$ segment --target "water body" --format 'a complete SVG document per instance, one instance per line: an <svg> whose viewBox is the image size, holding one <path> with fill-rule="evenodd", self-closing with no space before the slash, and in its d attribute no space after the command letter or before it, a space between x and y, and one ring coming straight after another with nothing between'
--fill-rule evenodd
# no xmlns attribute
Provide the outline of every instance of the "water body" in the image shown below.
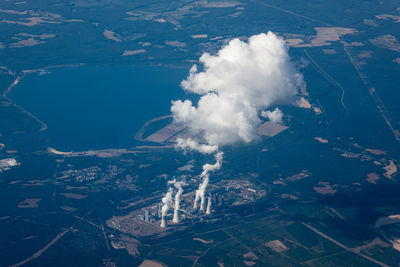
<svg viewBox="0 0 400 267"><path fill-rule="evenodd" d="M188 70L163 67L135 66L120 66L116 67L84 67L53 69L47 75L32 74L25 77L8 95L12 100L47 124L48 128L43 134L49 141L49 146L63 151L114 148L127 148L141 144L132 138L145 122L153 118L170 113L171 100L184 97L184 93L179 85L181 80L188 74Z"/></svg>

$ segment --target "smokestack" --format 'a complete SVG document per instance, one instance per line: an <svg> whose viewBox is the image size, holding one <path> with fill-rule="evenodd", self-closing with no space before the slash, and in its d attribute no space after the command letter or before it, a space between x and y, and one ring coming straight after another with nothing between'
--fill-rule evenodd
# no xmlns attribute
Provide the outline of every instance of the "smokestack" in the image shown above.
<svg viewBox="0 0 400 267"><path fill-rule="evenodd" d="M176 209L175 207L174 212L173 221L174 223L178 223L180 222L179 217L179 209Z"/></svg>
<svg viewBox="0 0 400 267"><path fill-rule="evenodd" d="M181 198L183 191L182 186L183 182L178 182L174 181L174 185L177 189L178 190L175 196L175 202L174 211L173 222L175 223L179 223L179 216L180 204Z"/></svg>
<svg viewBox="0 0 400 267"><path fill-rule="evenodd" d="M166 224L165 216L162 216L160 227L165 228L166 228L167 225Z"/></svg>
<svg viewBox="0 0 400 267"><path fill-rule="evenodd" d="M202 182L199 186L198 192L200 200L200 210L203 211L205 210L205 192L209 182L209 177L208 173L203 171L204 172L200 175L203 177L203 181Z"/></svg>
<svg viewBox="0 0 400 267"><path fill-rule="evenodd" d="M208 197L208 200L206 213L207 215L211 214L211 197L212 196Z"/></svg>
<svg viewBox="0 0 400 267"><path fill-rule="evenodd" d="M172 188L170 187L168 191L162 199L163 206L161 211L162 215L161 225L160 226L164 228L166 227L166 222L165 218L166 216L172 201Z"/></svg>
<svg viewBox="0 0 400 267"><path fill-rule="evenodd" d="M204 195L202 196L201 196L200 211L204 211L205 209L205 199Z"/></svg>
<svg viewBox="0 0 400 267"><path fill-rule="evenodd" d="M214 171L220 169L222 163L223 153L219 152L214 155L214 156L216 160L216 164L207 164L203 165L203 171L200 176L204 179L203 180L198 189L196 192L196 197L194 205L194 208L197 209L197 202L199 199L201 200L200 205L200 209L201 211L205 211L206 207L205 194L209 181L209 172Z"/></svg>

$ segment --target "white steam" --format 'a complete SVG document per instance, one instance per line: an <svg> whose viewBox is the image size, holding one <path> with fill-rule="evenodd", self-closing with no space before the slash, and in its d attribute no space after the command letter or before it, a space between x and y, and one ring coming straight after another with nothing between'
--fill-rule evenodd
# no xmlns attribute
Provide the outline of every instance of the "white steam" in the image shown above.
<svg viewBox="0 0 400 267"><path fill-rule="evenodd" d="M177 138L175 147L178 149L184 150L184 151L188 150L192 150L197 151L203 154L209 154L214 153L218 150L218 146L214 145L200 144L192 139L190 138L187 139Z"/></svg>
<svg viewBox="0 0 400 267"><path fill-rule="evenodd" d="M208 174L209 172L217 170L221 168L222 161L223 157L223 152L219 152L217 153L216 153L214 157L215 157L216 163L211 165L212 164L206 163L208 164L203 165L203 171L201 175L202 176L204 176Z"/></svg>
<svg viewBox="0 0 400 267"><path fill-rule="evenodd" d="M177 193L175 195L175 200L174 211L173 222L175 223L179 223L180 220L179 219L180 203L183 192L183 188L182 187L183 183L182 181L178 182L175 179L173 182L176 189L177 189Z"/></svg>
<svg viewBox="0 0 400 267"><path fill-rule="evenodd" d="M162 216L166 216L170 206L171 206L172 202L172 193L173 191L171 187L170 186L168 191L162 199L162 201L163 205L161 210Z"/></svg>
<svg viewBox="0 0 400 267"><path fill-rule="evenodd" d="M165 218L170 207L172 203L172 194L173 190L170 186L168 190L168 191L162 199L163 207L162 205L161 212L162 216L161 223L161 227L166 227L166 220Z"/></svg>
<svg viewBox="0 0 400 267"><path fill-rule="evenodd" d="M203 71L199 71L195 64L191 69L188 78L180 83L186 91L201 95L196 107L190 100L177 100L172 103L171 111L175 121L183 123L194 133L202 133L208 145L227 145L238 141L251 142L256 136L256 128L261 122L258 116L259 112L274 104L290 102L294 99L302 82L302 75L297 72L288 54L288 49L284 41L271 32L250 37L248 43L235 39L231 41L214 56L206 53L201 56L200 61L203 66Z"/></svg>
<svg viewBox="0 0 400 267"><path fill-rule="evenodd" d="M268 111L262 111L261 116L265 118L268 118L271 122L278 123L282 123L282 119L283 115L282 111L278 108L274 108L276 109L272 111L266 110Z"/></svg>
<svg viewBox="0 0 400 267"><path fill-rule="evenodd" d="M216 163L211 165L212 164L206 163L208 164L203 165L203 171L200 176L203 179L196 192L194 204L194 209L197 209L198 202L200 199L200 210L204 211L205 207L205 194L209 181L209 172L211 172L220 169L221 167L223 156L223 152L219 152L215 154L215 157Z"/></svg>

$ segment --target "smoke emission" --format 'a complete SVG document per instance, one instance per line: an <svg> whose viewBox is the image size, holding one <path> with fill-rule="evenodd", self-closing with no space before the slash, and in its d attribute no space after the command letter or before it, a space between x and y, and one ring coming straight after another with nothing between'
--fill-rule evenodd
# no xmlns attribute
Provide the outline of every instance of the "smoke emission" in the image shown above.
<svg viewBox="0 0 400 267"><path fill-rule="evenodd" d="M196 192L194 203L194 209L197 209L198 202L200 199L200 210L204 211L205 207L205 194L209 181L209 172L217 170L221 168L222 161L223 157L223 152L219 152L215 154L215 157L216 163L212 165L208 163L204 165L203 166L203 171L200 176L202 179L202 181L198 189Z"/></svg>
<svg viewBox="0 0 400 267"><path fill-rule="evenodd" d="M179 223L179 214L181 197L183 193L183 187L182 189L183 182L181 181L179 182L175 180L174 179L173 183L176 189L177 189L177 193L175 195L175 200L174 211L173 222L175 223Z"/></svg>
<svg viewBox="0 0 400 267"><path fill-rule="evenodd" d="M268 111L262 111L261 116L265 118L268 118L271 122L278 123L282 123L282 119L283 115L282 111L278 108L274 108L276 109L272 111L266 110Z"/></svg>
<svg viewBox="0 0 400 267"><path fill-rule="evenodd" d="M259 116L268 118L272 122L282 122L283 113L277 108L273 111L266 111L271 105L288 104L295 103L299 88L303 82L303 77L296 69L288 54L288 46L272 32L251 36L246 43L235 38L213 56L205 52L199 59L200 67L195 65L190 69L189 76L180 84L185 91L200 95L199 101L195 104L188 100L178 100L172 102L171 110L175 122L184 124L194 136L201 135L205 139L201 143L192 139L177 139L176 148L186 151L190 150L197 151L203 154L214 154L216 162L212 164L207 163L203 167L203 171L200 176L201 182L197 190L193 207L196 209L200 200L200 209L204 211L206 203L205 195L209 180L210 172L220 169L222 164L223 154L220 150L222 146L240 142L249 142L257 138L256 127L262 122ZM211 198L208 203L207 213L211 213Z"/></svg>
<svg viewBox="0 0 400 267"><path fill-rule="evenodd" d="M168 190L168 191L162 199L162 201L163 205L161 211L163 217L166 216L170 206L171 206L172 200L172 194L173 190L170 186Z"/></svg>
<svg viewBox="0 0 400 267"><path fill-rule="evenodd" d="M178 149L185 150L183 151L192 150L197 151L203 154L209 154L214 153L218 150L218 146L216 145L200 144L192 139L190 138L187 139L177 138L175 147Z"/></svg>

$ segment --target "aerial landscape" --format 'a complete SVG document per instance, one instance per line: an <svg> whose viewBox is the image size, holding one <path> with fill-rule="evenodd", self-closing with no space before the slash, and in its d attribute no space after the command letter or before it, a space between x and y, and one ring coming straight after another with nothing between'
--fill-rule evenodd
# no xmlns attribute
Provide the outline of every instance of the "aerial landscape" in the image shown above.
<svg viewBox="0 0 400 267"><path fill-rule="evenodd" d="M0 266L139 266L143 267L196 266L400 266L400 63L400 2L392 0L311 1L252 0L2 0L0 7Z"/></svg>

